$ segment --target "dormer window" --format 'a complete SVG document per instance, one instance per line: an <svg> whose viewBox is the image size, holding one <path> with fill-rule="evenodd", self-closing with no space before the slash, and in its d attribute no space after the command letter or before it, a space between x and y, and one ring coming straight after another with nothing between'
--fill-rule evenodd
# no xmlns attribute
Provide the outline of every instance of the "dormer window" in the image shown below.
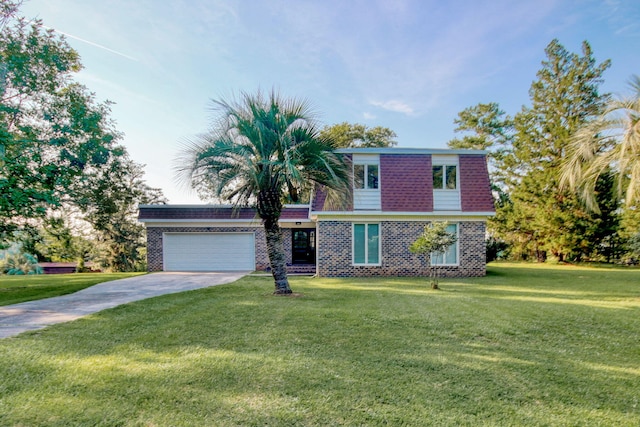
<svg viewBox="0 0 640 427"><path fill-rule="evenodd" d="M354 164L354 188L359 189L378 189L379 166L376 164Z"/></svg>
<svg viewBox="0 0 640 427"><path fill-rule="evenodd" d="M458 172L459 166L459 159L457 155L432 155L432 162L433 197L434 203L433 207L434 211L458 211L461 209L459 176Z"/></svg>
<svg viewBox="0 0 640 427"><path fill-rule="evenodd" d="M353 184L354 210L381 210L381 193L380 186L385 184L380 182L380 159L378 154L354 154L352 159L353 163Z"/></svg>
<svg viewBox="0 0 640 427"><path fill-rule="evenodd" d="M457 187L457 165L434 165L432 170L433 172L433 189L440 189L455 190Z"/></svg>

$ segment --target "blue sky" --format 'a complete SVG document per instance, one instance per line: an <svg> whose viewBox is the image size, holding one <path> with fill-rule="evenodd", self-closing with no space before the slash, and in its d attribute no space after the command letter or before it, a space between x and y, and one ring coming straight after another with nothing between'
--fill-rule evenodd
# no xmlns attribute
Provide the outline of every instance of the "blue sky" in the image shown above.
<svg viewBox="0 0 640 427"><path fill-rule="evenodd" d="M571 52L580 52L582 40L589 40L598 63L611 58L612 66L605 74L604 92L625 93L627 79L633 74L640 74L640 2L636 0L517 0L495 1L387 0L27 0L22 9L23 16L42 19L45 25L67 36L69 43L80 53L85 69L76 77L101 99L115 102L112 116L125 136L123 141L135 161L145 164L148 184L162 188L171 203L199 203L197 196L176 183L172 166L183 140L206 130L212 118L211 98L229 97L241 91L276 88L285 96L309 99L323 124L346 122L389 127L398 134L399 147L443 148L455 134L453 121L460 110L481 102L497 101L507 113L514 114L529 101L528 91L544 57L544 48L555 37Z"/></svg>

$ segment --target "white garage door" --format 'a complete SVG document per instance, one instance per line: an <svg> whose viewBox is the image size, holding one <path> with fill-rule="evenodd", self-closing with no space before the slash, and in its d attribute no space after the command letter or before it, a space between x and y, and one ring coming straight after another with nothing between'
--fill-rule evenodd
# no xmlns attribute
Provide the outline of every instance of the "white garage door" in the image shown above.
<svg viewBox="0 0 640 427"><path fill-rule="evenodd" d="M253 233L164 233L163 238L163 253L164 271L250 271L255 269L255 246Z"/></svg>

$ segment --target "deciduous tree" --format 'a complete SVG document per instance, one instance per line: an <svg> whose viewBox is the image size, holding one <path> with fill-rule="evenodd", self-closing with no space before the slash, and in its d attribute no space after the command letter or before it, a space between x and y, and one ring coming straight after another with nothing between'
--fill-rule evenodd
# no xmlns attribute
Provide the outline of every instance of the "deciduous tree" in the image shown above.
<svg viewBox="0 0 640 427"><path fill-rule="evenodd" d="M362 124L352 124L345 122L329 126L325 126L320 133L321 138L333 141L336 148L373 148L392 147L398 144L395 140L397 136L395 132L388 128L379 126L369 128Z"/></svg>
<svg viewBox="0 0 640 427"><path fill-rule="evenodd" d="M430 262L432 256L442 256L457 240L457 236L447 231L448 222L435 222L431 223L425 227L423 233L409 246L409 251L416 254L420 254L426 256L428 262ZM438 278L438 264L432 263L430 271L432 289L439 289Z"/></svg>
<svg viewBox="0 0 640 427"><path fill-rule="evenodd" d="M88 169L82 178L76 182L71 191L72 203L79 208L84 220L89 223L94 231L94 237L98 242L102 255L97 258L102 265L112 271L131 271L140 270L146 254L145 249L144 226L137 222L138 205L143 204L161 204L167 203L160 189L150 187L144 179L143 166L133 161L125 152L118 156L112 156L104 167Z"/></svg>
<svg viewBox="0 0 640 427"><path fill-rule="evenodd" d="M73 74L81 69L79 57L66 41L51 30L45 29L41 21L27 21L16 16L19 3L4 0L0 8L2 26L0 30L0 166L0 237L10 237L13 231L27 224L33 219L43 218L49 209L61 206L67 195L67 188L90 167L99 167L106 164L111 156L118 135L109 119L109 103L96 103L94 94L72 80Z"/></svg>

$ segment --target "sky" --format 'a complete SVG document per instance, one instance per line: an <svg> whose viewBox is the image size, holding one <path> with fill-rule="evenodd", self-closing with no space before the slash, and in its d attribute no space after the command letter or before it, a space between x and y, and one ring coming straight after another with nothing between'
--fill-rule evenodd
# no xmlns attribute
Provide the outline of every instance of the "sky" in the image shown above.
<svg viewBox="0 0 640 427"><path fill-rule="evenodd" d="M84 68L75 78L96 94L97 101L113 101L112 116L124 137L122 141L135 162L145 164L147 184L161 188L171 204L195 204L203 202L175 178L175 160L186 140L209 129L215 118L212 99L233 99L240 92L270 91L273 87L284 96L309 100L323 126L344 122L387 127L396 132L399 147L446 148L448 141L456 136L454 120L461 110L479 103L496 102L511 116L530 103L528 92L545 57L544 49L555 37L571 52L580 53L583 40L589 42L598 63L610 58L612 65L605 73L601 91L624 95L630 75L640 74L640 0L228 0L26 0L20 12L24 17L41 19L46 26L64 35L71 46L79 52Z"/></svg>

